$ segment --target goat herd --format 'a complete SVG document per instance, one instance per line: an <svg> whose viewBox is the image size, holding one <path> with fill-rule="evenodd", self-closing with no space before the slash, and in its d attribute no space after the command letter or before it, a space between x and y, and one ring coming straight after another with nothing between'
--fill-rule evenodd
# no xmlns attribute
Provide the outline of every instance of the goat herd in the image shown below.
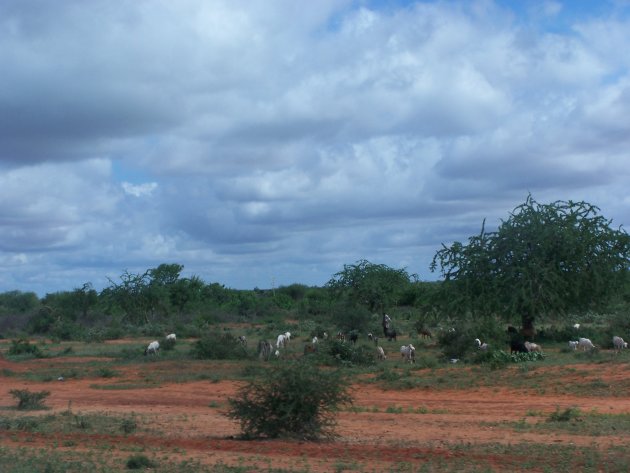
<svg viewBox="0 0 630 473"><path fill-rule="evenodd" d="M271 358L272 354L278 358L281 354L281 349L285 349L291 340L291 333L287 331L278 335L276 339L275 350L273 344L266 340L260 340L257 349L259 359L267 361ZM511 335L510 346L510 353L521 353L542 352L542 347L538 344L528 341L522 341L519 337L513 336L519 332L514 327L510 326L507 331ZM579 337L578 340L568 342L569 348L573 350L588 351L598 348L587 338ZM396 340L397 334L395 329L391 328L391 319L387 314L383 314L382 324L384 336L390 341ZM404 362L414 363L416 350L412 343L400 346L400 354ZM368 332L367 338L375 343L377 360L386 360L387 357L383 348L379 343L379 338ZM319 340L318 336L313 336L310 343L305 344L304 355L317 352ZM620 336L614 336L612 340L613 347L616 353L629 346ZM158 341L151 341L144 351L145 355L151 354L155 355L159 354L160 345ZM474 342L478 350L486 352L490 345L476 338ZM434 338L429 330L423 328L418 330L418 334L424 338ZM358 334L353 331L347 337L351 343L355 344L358 340ZM336 337L338 341L346 342L346 335L340 330ZM245 347L248 339L242 335L237 337L237 341ZM164 337L168 341L176 341L176 335L172 333ZM324 340L329 339L326 331L321 335ZM575 324L574 328L579 330L580 324Z"/></svg>

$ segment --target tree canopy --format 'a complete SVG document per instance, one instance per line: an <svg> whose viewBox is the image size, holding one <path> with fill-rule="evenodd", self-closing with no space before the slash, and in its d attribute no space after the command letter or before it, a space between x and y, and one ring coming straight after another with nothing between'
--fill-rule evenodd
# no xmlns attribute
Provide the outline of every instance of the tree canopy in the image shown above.
<svg viewBox="0 0 630 473"><path fill-rule="evenodd" d="M361 260L353 265L344 265L344 269L333 276L326 285L337 297L347 297L354 305L366 307L372 312L378 311L382 312L388 307L396 303L398 299L411 283L411 278L415 279L415 275L410 276L405 269L394 269L382 264L375 264L365 260Z"/></svg>
<svg viewBox="0 0 630 473"><path fill-rule="evenodd" d="M440 269L444 281L442 298L451 309L475 315L498 314L507 318L520 317L524 328L532 330L535 318L546 315L561 315L570 312L579 313L600 308L624 286L630 265L630 236L621 228L612 228L612 222L600 215L600 209L586 202L556 201L549 204L537 203L530 194L524 203L514 209L507 220L501 222L496 232L486 232L485 219L479 234L470 238L467 245L455 241L449 248L445 244L435 255L431 264L431 272Z"/></svg>

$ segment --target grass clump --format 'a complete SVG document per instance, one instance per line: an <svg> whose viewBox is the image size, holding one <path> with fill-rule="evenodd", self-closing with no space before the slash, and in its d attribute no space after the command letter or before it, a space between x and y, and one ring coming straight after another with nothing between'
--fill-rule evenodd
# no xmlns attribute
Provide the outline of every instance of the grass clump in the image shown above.
<svg viewBox="0 0 630 473"><path fill-rule="evenodd" d="M8 392L18 400L17 410L33 410L48 409L43 403L45 398L50 395L50 391L31 392L31 391L27 389L19 390L15 389Z"/></svg>
<svg viewBox="0 0 630 473"><path fill-rule="evenodd" d="M310 440L333 436L333 429L336 424L334 415L339 406L352 403L342 376L335 372L321 370L312 364L296 362L267 370L258 378L251 381L240 389L235 398L229 399L230 406L226 416L240 422L244 438L276 438L280 437Z"/></svg>
<svg viewBox="0 0 630 473"><path fill-rule="evenodd" d="M575 407L569 407L562 411L558 408L547 418L548 422L567 422L579 419L581 413L579 409Z"/></svg>

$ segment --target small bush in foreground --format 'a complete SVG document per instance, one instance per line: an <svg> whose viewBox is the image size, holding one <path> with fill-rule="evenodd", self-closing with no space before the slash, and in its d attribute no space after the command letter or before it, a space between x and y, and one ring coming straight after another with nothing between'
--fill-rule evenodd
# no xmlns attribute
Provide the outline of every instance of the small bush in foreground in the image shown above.
<svg viewBox="0 0 630 473"><path fill-rule="evenodd" d="M227 416L240 422L244 438L253 438L264 437L271 438L284 437L310 440L333 436L333 429L336 424L334 414L338 407L353 402L346 389L343 377L337 372L321 370L311 364L297 362L267 370L259 377L241 388L234 399L229 399L230 406Z"/></svg>
<svg viewBox="0 0 630 473"><path fill-rule="evenodd" d="M154 462L144 455L132 455L127 461L126 465L127 469L142 469L153 468L156 466Z"/></svg>
<svg viewBox="0 0 630 473"><path fill-rule="evenodd" d="M32 392L27 389L19 390L14 389L9 391L12 396L18 400L17 410L31 410L46 409L43 403L45 398L51 395L49 391Z"/></svg>

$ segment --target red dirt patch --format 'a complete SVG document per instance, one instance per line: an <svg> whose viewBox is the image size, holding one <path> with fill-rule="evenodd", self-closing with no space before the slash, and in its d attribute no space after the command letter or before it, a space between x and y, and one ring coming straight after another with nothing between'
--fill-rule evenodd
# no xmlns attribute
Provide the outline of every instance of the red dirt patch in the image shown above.
<svg viewBox="0 0 630 473"><path fill-rule="evenodd" d="M308 468L312 471L332 471L334 465L353 464L364 471L384 471L401 462L420 464L440 458L450 461L461 459L481 462L499 471L507 467L505 458L495 454L467 453L461 449L452 449L453 445L513 444L530 443L574 445L595 448L628 444L626 434L593 436L573 435L535 429L518 432L505 423L518 421L537 422L536 418L526 416L529 411L547 415L559 408L577 407L586 412L593 410L605 413L630 413L630 397L581 397L570 395L532 395L509 389L483 388L464 390L384 390L372 384L353 386L354 409L338 413L337 440L321 442L278 441L274 440L238 441L239 426L223 414L229 397L234 395L240 384L232 381L211 382L206 380L143 386L142 375L152 371L173 372L179 370L211 372L212 362L185 362L161 361L139 365L111 366L121 375L107 379L75 379L47 382L31 382L0 375L0 407L16 404L9 393L10 389L48 390L52 393L45 403L53 409L43 414L66 411L70 405L74 413L104 413L126 415L133 412L141 419L151 424L157 434L103 435L95 433L69 433L39 434L0 430L2 445L52 448L71 440L74 450L89 450L104 443L120 448L131 445L166 451L171 460L195 459L209 465L218 463L255 465L278 468ZM14 363L0 358L0 368L19 373L43 363L89 362L93 359L75 357ZM626 371L618 366L586 365L571 366L593 377L613 382ZM4 410L9 415L22 415L14 411ZM553 372L556 368L539 368ZM511 458L509 462L518 462L518 458Z"/></svg>

